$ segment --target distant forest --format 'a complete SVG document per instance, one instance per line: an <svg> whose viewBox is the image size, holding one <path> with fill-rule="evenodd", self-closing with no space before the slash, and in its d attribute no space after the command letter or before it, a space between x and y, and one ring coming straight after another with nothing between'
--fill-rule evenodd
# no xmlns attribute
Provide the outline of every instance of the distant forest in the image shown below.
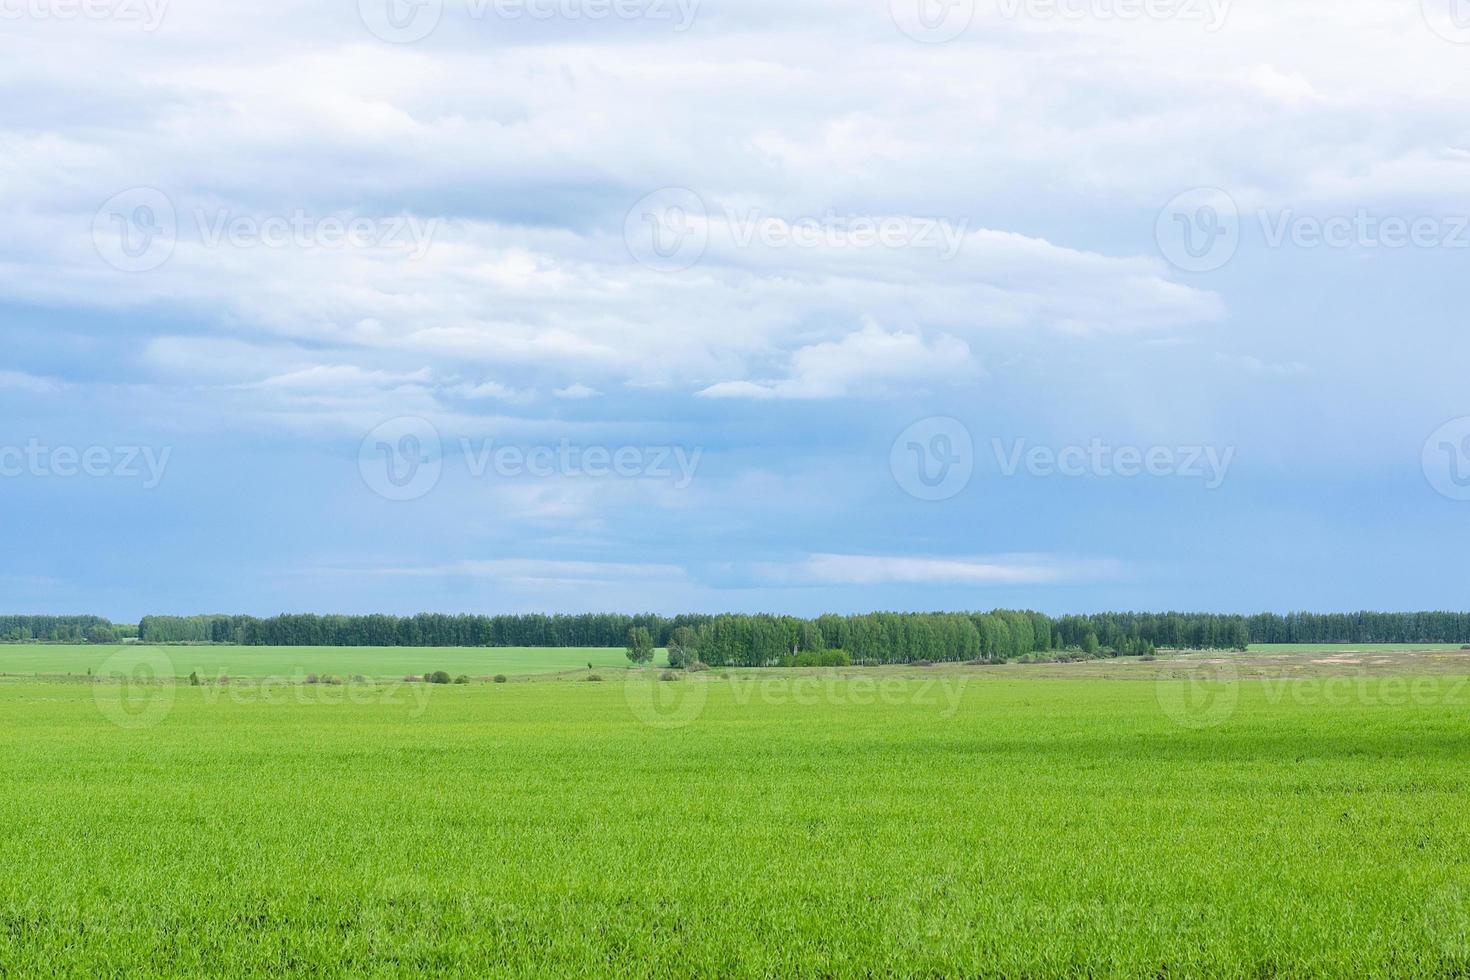
<svg viewBox="0 0 1470 980"><path fill-rule="evenodd" d="M1089 654L1131 655L1162 649L1241 649L1250 643L1470 643L1470 613L1445 612L1257 615L1106 613L1054 618L1037 612L1000 610L976 613L878 613L848 616L826 615L813 619L747 614L659 616L654 614L498 615L333 616L287 615L265 618L226 615L146 616L138 626L115 624L96 616L0 616L0 641L115 643L134 638L147 643L213 643L272 646L345 646L624 647L632 629L646 629L656 646L667 646L676 629L688 629L702 661L713 666L771 664L796 652L843 650L855 661L867 663L985 659L1005 661L1058 650L1074 650Z"/></svg>

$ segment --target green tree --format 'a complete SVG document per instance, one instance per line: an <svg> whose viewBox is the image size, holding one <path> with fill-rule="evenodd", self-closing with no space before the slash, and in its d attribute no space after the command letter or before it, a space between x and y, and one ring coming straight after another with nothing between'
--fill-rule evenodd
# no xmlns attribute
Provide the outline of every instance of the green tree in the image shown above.
<svg viewBox="0 0 1470 980"><path fill-rule="evenodd" d="M674 629L667 644L669 665L675 668L688 666L697 659L698 636L692 628L680 626Z"/></svg>
<svg viewBox="0 0 1470 980"><path fill-rule="evenodd" d="M627 636L627 657L632 663L642 665L653 661L654 651L651 636L647 628L642 626L629 629Z"/></svg>

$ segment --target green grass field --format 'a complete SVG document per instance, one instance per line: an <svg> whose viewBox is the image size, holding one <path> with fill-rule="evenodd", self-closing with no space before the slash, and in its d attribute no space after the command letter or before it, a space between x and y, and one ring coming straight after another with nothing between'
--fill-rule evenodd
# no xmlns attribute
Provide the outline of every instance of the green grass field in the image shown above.
<svg viewBox="0 0 1470 980"><path fill-rule="evenodd" d="M589 663L599 668L629 665L624 650L617 648L436 648L169 646L23 645L0 645L0 674L66 674L107 673L109 661L120 653L128 661L141 658L156 662L174 676L185 677L196 670L203 677L285 677L312 674L348 677L358 674L371 678L395 678L437 670L480 677L503 673L509 676L554 673L586 668Z"/></svg>
<svg viewBox="0 0 1470 980"><path fill-rule="evenodd" d="M89 975L173 974L668 976L1465 975L1470 966L1470 695L1465 677L1209 681L1139 666L1134 680L976 668L704 673L661 684L654 673L609 672L603 684L563 678L495 685L181 686L6 679L0 686L0 973Z"/></svg>

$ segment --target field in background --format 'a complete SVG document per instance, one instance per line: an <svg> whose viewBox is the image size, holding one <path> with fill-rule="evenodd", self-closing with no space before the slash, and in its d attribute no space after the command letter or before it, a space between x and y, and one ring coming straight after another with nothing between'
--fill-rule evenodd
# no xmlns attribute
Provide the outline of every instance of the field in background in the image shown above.
<svg viewBox="0 0 1470 980"><path fill-rule="evenodd" d="M623 648L429 648L178 646L147 646L25 645L0 645L0 674L66 674L107 673L109 661L120 653L129 664L142 659L170 666L172 676L185 677L196 670L202 678L233 677L287 677L312 674L346 677L358 674L371 678L398 678L438 670L475 677L503 674L510 676L555 673L587 668L588 662L599 668L629 665Z"/></svg>
<svg viewBox="0 0 1470 980"><path fill-rule="evenodd" d="M10 678L0 685L0 963L17 973L193 973L228 964L229 973L640 975L1465 975L1470 962L1470 692L1465 657L1438 654L1461 671L1430 677L1383 676L1320 656L1300 655L1275 678L1234 679L1252 655L1034 666L706 672L664 684L656 671L609 671L603 684L563 678L443 687L392 682L338 687L47 682Z"/></svg>

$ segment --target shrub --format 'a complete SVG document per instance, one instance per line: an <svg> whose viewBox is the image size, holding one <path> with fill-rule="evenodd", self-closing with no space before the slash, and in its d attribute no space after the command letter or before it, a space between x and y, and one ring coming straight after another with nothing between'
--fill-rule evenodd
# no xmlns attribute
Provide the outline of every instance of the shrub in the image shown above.
<svg viewBox="0 0 1470 980"><path fill-rule="evenodd" d="M698 672L707 671L711 668L702 662L696 660L690 663L689 663L686 669L690 672Z"/></svg>
<svg viewBox="0 0 1470 980"><path fill-rule="evenodd" d="M315 685L319 683L318 675L313 673L306 676L304 683L308 685Z"/></svg>
<svg viewBox="0 0 1470 980"><path fill-rule="evenodd" d="M454 681L455 685L466 685L470 683L470 679L468 675L463 674L456 677Z"/></svg>
<svg viewBox="0 0 1470 980"><path fill-rule="evenodd" d="M503 674L496 674L493 680L495 684L504 684L508 682L507 676Z"/></svg>
<svg viewBox="0 0 1470 980"><path fill-rule="evenodd" d="M934 662L930 660L917 660L913 662L913 666L922 667L930 667L934 666Z"/></svg>
<svg viewBox="0 0 1470 980"><path fill-rule="evenodd" d="M367 682L367 678L361 674L354 674L351 679L353 683L361 684Z"/></svg>
<svg viewBox="0 0 1470 980"><path fill-rule="evenodd" d="M679 674L672 670L665 670L660 676L660 680L665 681L677 681L679 678Z"/></svg>
<svg viewBox="0 0 1470 980"><path fill-rule="evenodd" d="M448 685L453 681L447 671L438 670L426 674L424 678L425 682L432 684L443 685Z"/></svg>
<svg viewBox="0 0 1470 980"><path fill-rule="evenodd" d="M341 678L334 675L322 675L320 678L320 683L327 685L337 685L339 686L343 683Z"/></svg>
<svg viewBox="0 0 1470 980"><path fill-rule="evenodd" d="M601 682L603 678L599 675L595 674L591 674L585 679L589 682Z"/></svg>
<svg viewBox="0 0 1470 980"><path fill-rule="evenodd" d="M406 675L403 679L405 683L419 683L424 679L416 675Z"/></svg>
<svg viewBox="0 0 1470 980"><path fill-rule="evenodd" d="M196 670L189 675L189 682L191 686L200 686L202 682Z"/></svg>

